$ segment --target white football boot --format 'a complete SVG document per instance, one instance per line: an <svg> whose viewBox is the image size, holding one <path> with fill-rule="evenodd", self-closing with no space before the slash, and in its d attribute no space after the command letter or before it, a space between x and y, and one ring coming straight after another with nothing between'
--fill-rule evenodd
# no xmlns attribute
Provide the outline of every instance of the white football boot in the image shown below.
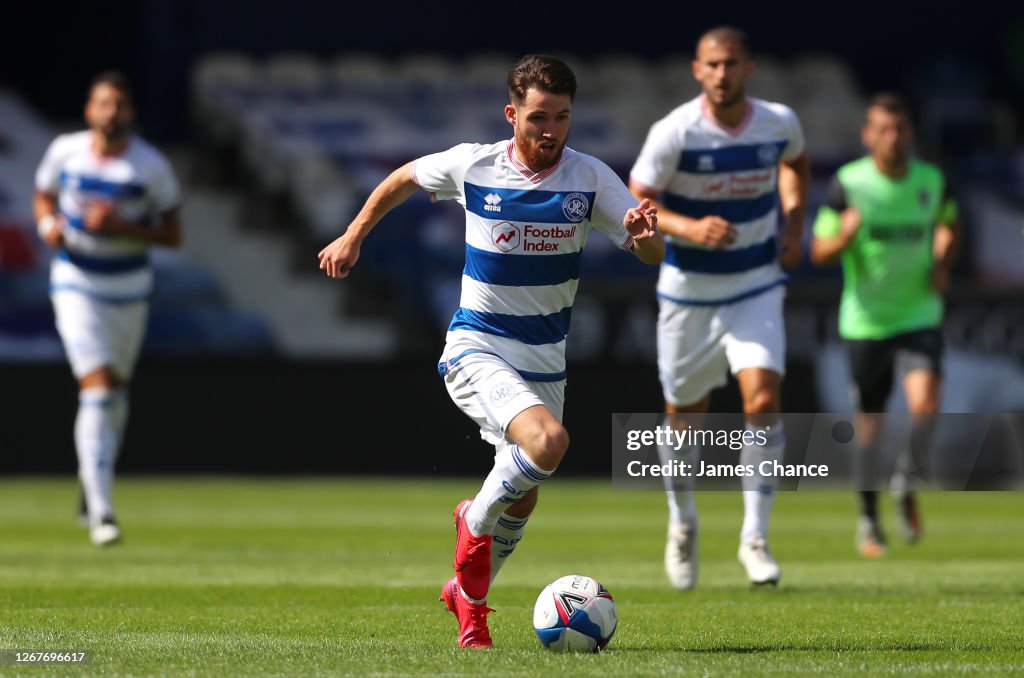
<svg viewBox="0 0 1024 678"><path fill-rule="evenodd" d="M671 585L678 590L692 590L696 583L698 572L697 524L696 520L686 520L679 524L670 523L665 551L665 568Z"/></svg>
<svg viewBox="0 0 1024 678"><path fill-rule="evenodd" d="M777 584L781 577L781 569L769 549L763 537L756 537L741 544L738 551L738 560L745 568L749 579L754 585Z"/></svg>
<svg viewBox="0 0 1024 678"><path fill-rule="evenodd" d="M104 546L111 545L120 541L121 537L121 532L116 522L112 516L106 516L90 528L90 539L92 543L98 546Z"/></svg>

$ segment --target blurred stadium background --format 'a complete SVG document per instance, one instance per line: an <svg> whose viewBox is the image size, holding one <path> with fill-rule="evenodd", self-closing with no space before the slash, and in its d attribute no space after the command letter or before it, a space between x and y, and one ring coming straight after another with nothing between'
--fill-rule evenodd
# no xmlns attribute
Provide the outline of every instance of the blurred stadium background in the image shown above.
<svg viewBox="0 0 1024 678"><path fill-rule="evenodd" d="M911 97L918 115L918 153L944 166L961 203L966 239L949 304L947 412L1003 412L1024 410L1024 11L980 3L858 3L826 18L801 3L686 7L665 21L626 16L621 23L590 9L491 6L456 3L439 8L361 5L355 16L347 3L153 0L21 7L15 11L26 26L43 31L29 57L6 41L0 77L0 358L3 377L0 471L74 473L71 431L76 395L55 330L46 287L48 256L35 234L31 210L32 176L47 144L58 132L80 128L86 84L99 69L120 68L134 80L141 133L169 153L184 184L184 250L157 253L158 276L147 341L132 392L132 417L120 466L123 472L483 472L491 462L472 425L453 409L433 366L457 297L463 250L461 209L417 196L390 216L366 244L360 266L348 282L329 281L317 269L316 252L342 230L375 183L400 162L465 141L492 141L510 134L502 115L505 73L517 56L534 50L566 56L581 81L570 145L603 158L625 177L650 123L698 91L688 71L693 42L702 29L729 22L749 30L759 59L750 94L791 104L804 124L814 177L807 233L831 172L860 153L859 130L865 97L879 88L899 88ZM570 374L566 421L575 443L564 470L582 474L609 472L607 412L659 412L661 401L654 365L654 271L612 251L597 237L589 246L570 341ZM844 365L834 326L840 273L803 266L793 276L786 305L790 361L783 402L791 412L839 411L847 408ZM728 392L715 405L728 412L739 405Z"/></svg>

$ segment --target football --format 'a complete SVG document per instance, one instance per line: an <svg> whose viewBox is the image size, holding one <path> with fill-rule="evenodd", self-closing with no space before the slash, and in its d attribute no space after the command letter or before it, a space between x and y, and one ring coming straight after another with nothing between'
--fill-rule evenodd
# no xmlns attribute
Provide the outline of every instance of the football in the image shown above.
<svg viewBox="0 0 1024 678"><path fill-rule="evenodd" d="M556 579L542 590L535 603L533 617L534 628L543 646L549 650L561 652L599 652L605 648L616 630L618 618L616 603L608 590L593 578L582 575L568 575Z"/></svg>

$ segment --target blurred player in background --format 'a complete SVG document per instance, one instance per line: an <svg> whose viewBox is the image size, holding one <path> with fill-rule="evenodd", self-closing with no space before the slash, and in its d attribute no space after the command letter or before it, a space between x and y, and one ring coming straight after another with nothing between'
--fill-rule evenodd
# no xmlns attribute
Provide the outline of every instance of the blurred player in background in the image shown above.
<svg viewBox="0 0 1024 678"><path fill-rule="evenodd" d="M459 620L461 647L490 647L486 599L492 581L521 538L537 499L539 486L556 470L568 447L569 437L561 422L566 378L565 343L580 272L581 252L593 229L647 263L656 264L664 257L664 243L657 231L657 215L647 200L637 202L619 178L605 163L567 147L577 79L567 64L550 56L525 55L508 74L509 103L504 110L514 138L487 145L466 143L415 160L394 171L373 192L345 233L319 252L320 267L332 278L345 278L358 260L361 242L388 212L422 188L435 199L456 199L466 210L466 246L460 306L449 325L439 369L451 397L460 410L479 424L482 438L496 447L494 465L475 498L461 501L454 511L456 529L455 576L442 587L442 599Z"/></svg>
<svg viewBox="0 0 1024 678"><path fill-rule="evenodd" d="M99 546L117 542L121 537L114 510L112 494L114 467L128 417L128 387L144 336L153 275L146 252L150 245L179 246L182 236L178 213L181 192L169 162L158 150L131 132L134 112L130 83L121 73L107 72L96 76L91 85L84 113L89 130L59 136L51 143L36 172L34 209L41 238L57 251L51 263L50 290L58 331L79 388L79 406L73 431L91 541Z"/></svg>
<svg viewBox="0 0 1024 678"><path fill-rule="evenodd" d="M856 536L858 552L871 559L886 553L886 539L879 520L877 491L881 421L897 373L900 377L912 421L910 444L898 455L892 486L902 519L904 536L911 544L919 539L923 525L910 478L928 476L927 456L940 399L943 346L942 332L943 304L959 239L958 210L940 168L912 156L913 129L908 102L899 94L884 91L870 99L861 136L869 155L842 166L830 182L827 197L815 220L811 258L819 266L841 260L844 281L840 304L839 331L847 346L856 407L861 414L857 423L860 512Z"/></svg>
<svg viewBox="0 0 1024 678"><path fill-rule="evenodd" d="M787 269L800 263L810 166L798 117L787 106L746 96L745 85L755 68L746 34L734 27L718 27L705 32L698 41L691 70L703 93L654 123L630 174L630 188L636 197L656 201L660 227L669 242L658 280L658 367L670 425L679 429L699 425L709 406L711 390L725 385L730 369L738 381L748 428L767 444L744 446L738 463L758 465L762 460L782 460L785 444L780 413L780 388L785 365L785 340L782 313ZM776 485L772 478L748 477L743 479L744 516L737 556L754 584L777 583L782 572L767 545L767 534ZM670 518L664 564L671 584L682 591L694 587L698 576L698 525L692 480L666 478ZM677 460L693 464L700 453L696 445L676 450L659 446L663 462ZM781 199L783 226L780 234L776 191Z"/></svg>

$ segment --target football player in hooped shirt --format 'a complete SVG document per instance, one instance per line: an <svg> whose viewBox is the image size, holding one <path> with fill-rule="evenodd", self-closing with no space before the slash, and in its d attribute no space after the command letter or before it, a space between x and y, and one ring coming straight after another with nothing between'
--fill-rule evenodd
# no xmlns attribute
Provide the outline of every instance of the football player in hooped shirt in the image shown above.
<svg viewBox="0 0 1024 678"><path fill-rule="evenodd" d="M761 469L763 461L782 461L785 445L779 392L785 368L785 338L782 314L787 268L795 268L802 256L802 232L809 182L809 164L799 119L787 105L746 96L745 85L755 68L746 34L726 25L709 30L699 38L691 73L701 85L703 94L679 106L653 124L630 174L630 187L637 199L655 199L668 247L658 280L658 366L669 424L675 428L698 427L710 404L710 392L726 384L728 371L736 376L749 432L766 444L745 445L739 463ZM766 541L777 479L753 476L743 479L744 516L737 556L752 584L777 584L782 572ZM669 516L664 566L672 586L683 591L694 587L698 576L697 513L692 484L683 479L667 480ZM700 449L693 445L678 449L658 447L662 459L695 464Z"/></svg>
<svg viewBox="0 0 1024 678"><path fill-rule="evenodd" d="M595 229L648 264L659 264L664 255L664 243L657 230L656 211L647 199L637 202L620 179L604 162L566 147L576 86L575 75L565 62L545 55L528 55L519 60L508 74L510 102L504 109L514 138L491 144L463 144L412 161L392 173L372 193L345 233L319 252L320 267L331 278L346 278L359 258L360 244L374 226L391 210L422 188L435 199L456 199L466 211L466 246L460 305L449 326L439 369L451 397L460 410L479 424L482 438L496 447L494 465L475 498L462 500L454 510L456 531L455 576L442 587L442 599L459 620L459 644L463 647L490 647L486 599L493 578L521 538L537 499L539 485L555 471L569 446L569 435L561 423L566 379L565 343L580 272L580 257L588 236Z"/></svg>
<svg viewBox="0 0 1024 678"><path fill-rule="evenodd" d="M49 146L36 171L34 205L40 238L55 251L50 270L50 291L57 329L79 388L79 403L73 431L83 493L83 514L92 542L101 547L121 541L121 531L115 516L113 498L114 468L128 420L130 382L143 344L155 274L147 252L154 246L179 247L183 238L180 217L181 190L172 166L163 153L132 131L135 115L130 83L120 72L103 72L92 80L84 113L90 129L59 135Z"/></svg>

